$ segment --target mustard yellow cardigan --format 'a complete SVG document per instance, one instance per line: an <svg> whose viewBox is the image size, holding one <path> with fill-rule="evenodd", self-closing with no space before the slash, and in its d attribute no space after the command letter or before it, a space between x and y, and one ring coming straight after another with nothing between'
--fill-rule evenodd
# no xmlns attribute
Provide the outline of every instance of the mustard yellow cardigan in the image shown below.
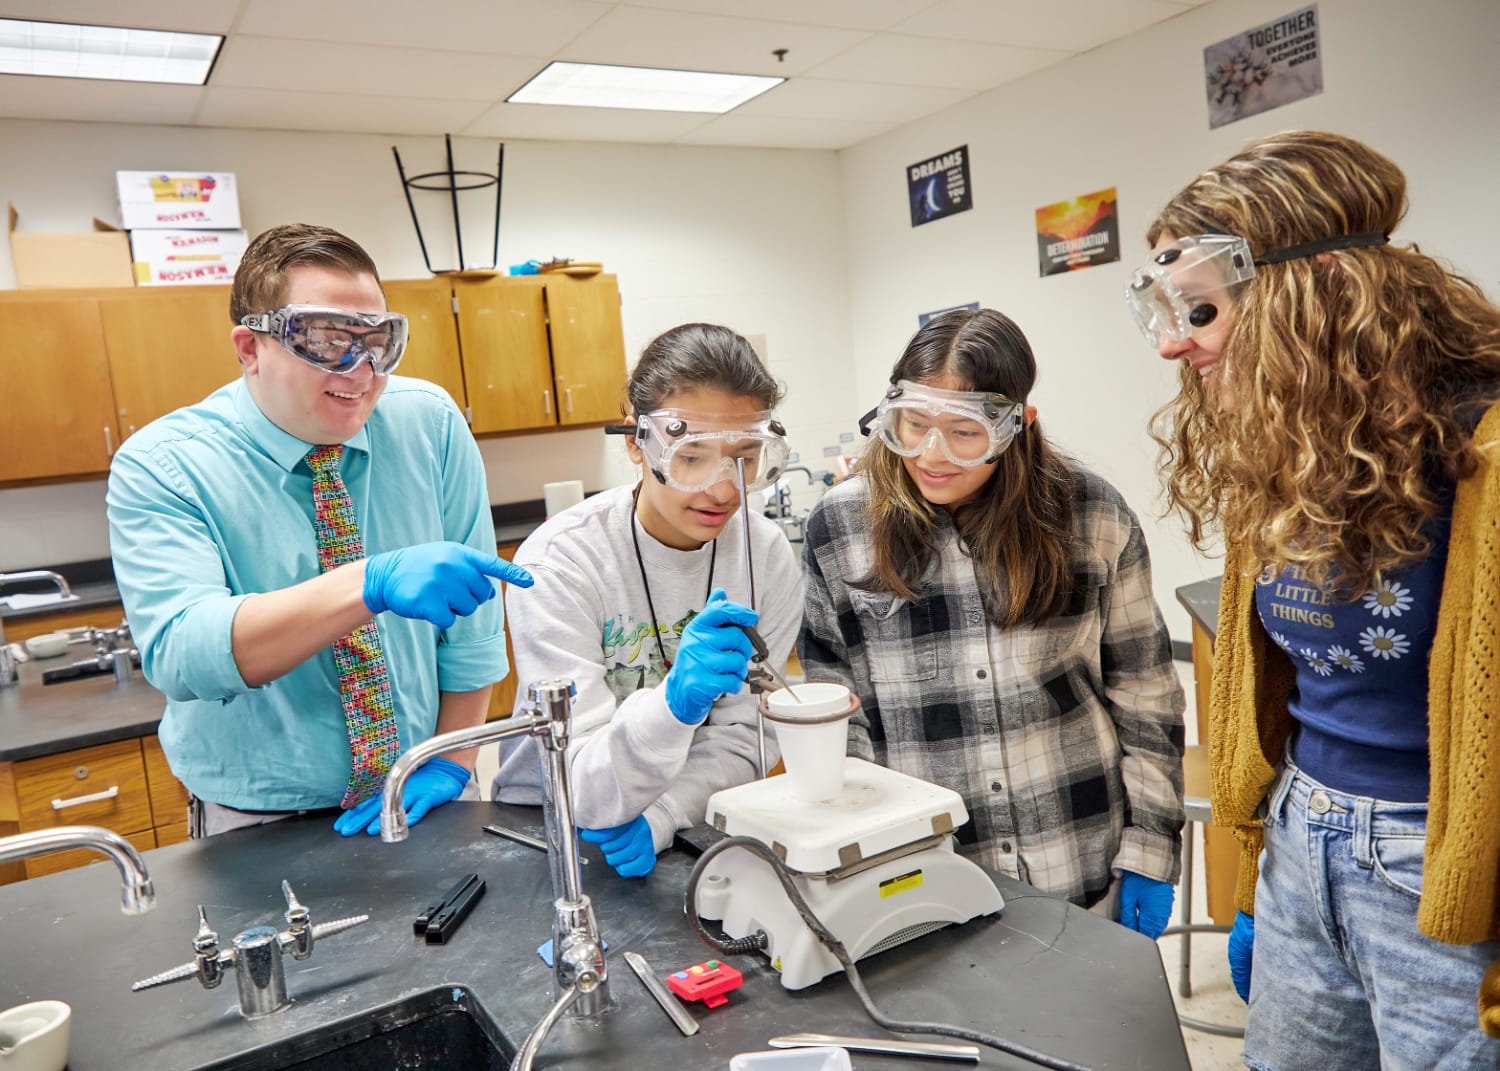
<svg viewBox="0 0 1500 1071"><path fill-rule="evenodd" d="M1429 667L1430 798L1418 927L1427 936L1458 945L1500 937L1500 406L1488 410L1474 434L1481 462L1477 471L1457 486L1443 590ZM1210 751L1214 822L1232 829L1242 848L1235 899L1240 909L1253 914L1262 831L1257 809L1271 786L1293 727L1287 701L1295 679L1293 663L1266 635L1255 608L1256 563L1247 563L1232 548L1226 559L1215 648L1210 711ZM1500 962L1488 968L1479 993L1480 1024L1488 1035L1500 1037Z"/></svg>

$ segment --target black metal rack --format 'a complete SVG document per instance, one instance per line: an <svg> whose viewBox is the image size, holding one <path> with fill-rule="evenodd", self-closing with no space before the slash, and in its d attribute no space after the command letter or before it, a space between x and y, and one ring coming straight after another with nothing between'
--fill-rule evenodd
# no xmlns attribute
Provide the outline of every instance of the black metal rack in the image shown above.
<svg viewBox="0 0 1500 1071"><path fill-rule="evenodd" d="M392 145L392 150L427 271L438 274L469 270L491 271L498 266L498 248L504 156L504 143L499 144L496 170L494 174L476 171L455 169L450 135L445 134L447 167L443 170L433 171L407 177L398 149ZM491 185L495 187L494 237L491 264L486 267L469 268L465 265L457 194L462 191L484 189ZM411 193L412 189L450 193L455 240L457 248L458 268L433 269Z"/></svg>

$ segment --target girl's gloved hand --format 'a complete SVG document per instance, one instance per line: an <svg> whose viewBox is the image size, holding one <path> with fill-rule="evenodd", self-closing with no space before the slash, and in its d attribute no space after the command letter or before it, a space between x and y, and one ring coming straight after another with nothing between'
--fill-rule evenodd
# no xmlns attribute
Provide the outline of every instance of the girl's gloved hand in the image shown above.
<svg viewBox="0 0 1500 1071"><path fill-rule="evenodd" d="M450 628L458 616L467 616L497 593L491 577L527 588L534 582L527 570L458 542L433 542L378 554L367 560L362 594L365 605L374 615L389 610L407 618L426 620L440 628Z"/></svg>
<svg viewBox="0 0 1500 1071"><path fill-rule="evenodd" d="M464 766L436 756L413 771L403 787L402 808L406 812L408 825L414 825L431 810L458 797L468 784L471 774ZM343 836L351 836L363 831L373 836L380 832L381 793L377 793L342 813L335 822L334 829Z"/></svg>
<svg viewBox="0 0 1500 1071"><path fill-rule="evenodd" d="M754 650L741 626L757 624L758 612L729 600L721 588L712 592L705 608L690 621L683 633L674 662L665 680L665 695L669 709L681 723L696 726L706 719L715 701L722 695L737 693L743 685Z"/></svg>
<svg viewBox="0 0 1500 1071"><path fill-rule="evenodd" d="M1120 920L1121 924L1154 940L1159 938L1169 923L1175 896L1173 885L1129 871L1121 871Z"/></svg>
<svg viewBox="0 0 1500 1071"><path fill-rule="evenodd" d="M1254 917L1240 910L1236 916L1229 936L1227 954L1232 981L1236 991L1245 1002L1249 1001L1253 957Z"/></svg>
<svg viewBox="0 0 1500 1071"><path fill-rule="evenodd" d="M622 877L644 877L654 868L656 857L651 829L643 814L619 826L603 829L580 829L580 838L586 842L599 845L607 862Z"/></svg>

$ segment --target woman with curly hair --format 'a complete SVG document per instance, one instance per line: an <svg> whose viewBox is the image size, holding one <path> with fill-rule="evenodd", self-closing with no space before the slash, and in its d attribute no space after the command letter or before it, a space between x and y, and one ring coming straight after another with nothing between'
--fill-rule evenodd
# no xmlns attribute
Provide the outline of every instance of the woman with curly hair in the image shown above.
<svg viewBox="0 0 1500 1071"><path fill-rule="evenodd" d="M1148 230L1153 259L1133 277L1126 294L1142 330L1165 358L1182 362L1181 389L1155 418L1168 494L1199 545L1217 528L1227 548L1216 648L1210 718L1215 821L1232 827L1243 846L1229 956L1236 987L1250 1004L1244 1061L1253 1069L1486 1068L1500 1062L1500 609L1500 311L1473 285L1418 249L1388 242L1406 209L1406 179L1397 165L1358 141L1329 133L1295 132L1261 139L1176 193Z"/></svg>
<svg viewBox="0 0 1500 1071"><path fill-rule="evenodd" d="M885 396L864 423L871 437L856 477L830 490L807 519L804 558L808 597L798 648L807 679L840 682L859 695L863 712L851 725L851 753L958 791L971 818L957 833L960 852L1155 939L1170 920L1184 814L1182 788L1183 699L1163 621L1152 596L1147 548L1138 521L1115 487L1053 450L1028 402L1038 374L1034 355L1020 327L996 310L951 310L922 326L894 367Z"/></svg>

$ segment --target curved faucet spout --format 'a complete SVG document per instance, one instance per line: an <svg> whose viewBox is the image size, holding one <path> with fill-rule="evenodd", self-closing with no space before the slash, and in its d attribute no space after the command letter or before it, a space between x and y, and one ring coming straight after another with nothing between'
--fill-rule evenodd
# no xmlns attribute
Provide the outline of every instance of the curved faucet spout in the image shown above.
<svg viewBox="0 0 1500 1071"><path fill-rule="evenodd" d="M409 826L401 802L406 781L416 768L437 755L450 751L463 750L495 742L513 735L532 735L545 730L548 720L545 716L533 713L520 713L499 721L441 734L413 746L398 758L389 771L382 793L380 835L384 843L399 843L409 836Z"/></svg>
<svg viewBox="0 0 1500 1071"><path fill-rule="evenodd" d="M150 911L155 905L154 886L142 858L133 845L120 835L102 827L77 825L19 834L0 839L0 863L68 849L88 848L105 854L114 862L120 874L122 885L122 913L135 916Z"/></svg>
<svg viewBox="0 0 1500 1071"><path fill-rule="evenodd" d="M570 986L562 992L554 1004L526 1037L512 1064L513 1071L531 1071L536 1056L549 1031L583 992L578 986Z"/></svg>

